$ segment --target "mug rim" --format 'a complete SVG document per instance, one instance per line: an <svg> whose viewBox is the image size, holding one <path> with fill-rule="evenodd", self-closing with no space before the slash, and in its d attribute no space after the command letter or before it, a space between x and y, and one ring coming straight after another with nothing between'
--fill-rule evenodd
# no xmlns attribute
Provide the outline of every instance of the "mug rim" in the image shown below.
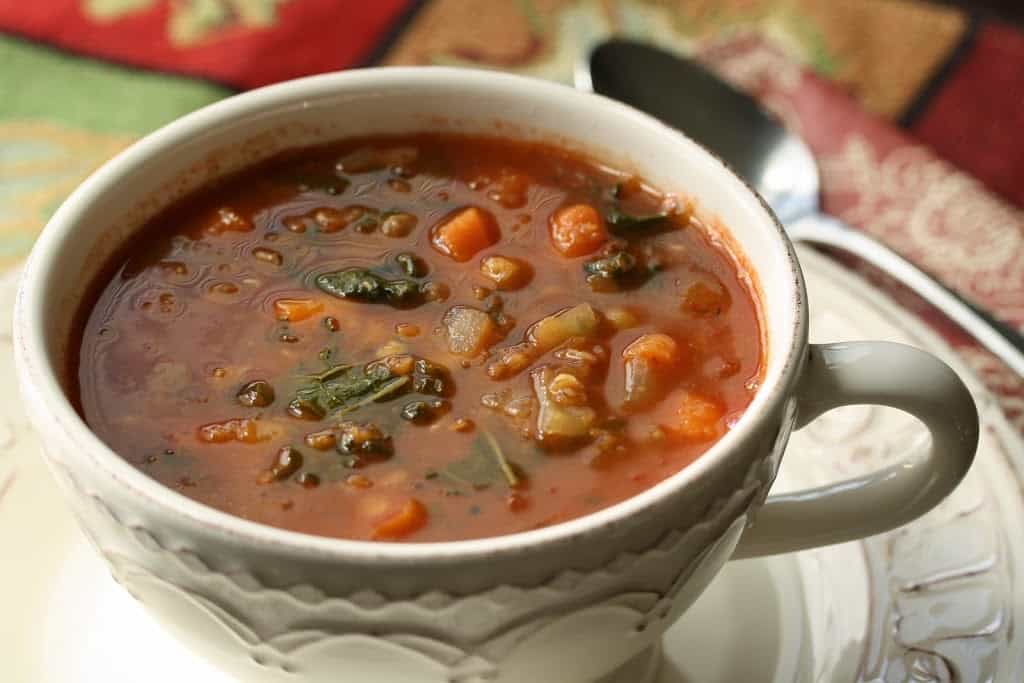
<svg viewBox="0 0 1024 683"><path fill-rule="evenodd" d="M803 277L792 244L779 220L758 193L715 154L681 132L648 115L609 98L540 79L479 69L432 67L376 67L304 77L234 95L182 116L140 139L98 168L72 192L49 220L32 249L20 278L14 312L14 346L20 389L35 427L45 436L40 416L53 418L61 437L103 474L148 503L153 514L170 514L231 541L307 556L367 563L414 564L426 561L452 563L474 557L512 556L530 549L580 540L651 508L705 476L741 451L736 447L756 432L798 377L807 343L807 299ZM98 438L73 406L45 349L43 321L48 307L43 297L57 254L68 247L80 215L90 203L112 191L135 164L172 153L175 145L200 131L229 124L234 117L252 115L289 104L307 106L319 96L337 96L350 87L398 88L413 81L420 86L432 79L501 92L528 89L532 95L566 102L557 106L569 108L571 104L606 108L627 125L648 127L650 133L685 140L696 154L712 158L730 180L758 201L759 209L776 231L776 248L781 249L795 295L789 304L795 308L792 327L782 340L763 331L771 352L781 357L781 371L773 378L767 376L737 424L695 460L667 478L612 506L543 528L477 539L418 543L369 541L319 536L251 521L191 499L144 474ZM758 293L766 329L769 303L763 291ZM745 268L754 267L743 258Z"/></svg>

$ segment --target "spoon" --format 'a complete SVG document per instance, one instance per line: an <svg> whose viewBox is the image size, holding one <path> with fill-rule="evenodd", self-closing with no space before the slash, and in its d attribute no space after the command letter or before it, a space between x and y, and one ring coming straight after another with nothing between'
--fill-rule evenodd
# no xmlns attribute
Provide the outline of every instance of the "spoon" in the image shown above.
<svg viewBox="0 0 1024 683"><path fill-rule="evenodd" d="M811 151L800 137L786 129L774 116L765 111L753 97L739 91L697 63L647 44L616 38L600 44L576 66L575 87L612 97L665 121L716 153L759 192L785 227L791 239L837 248L855 255L899 280L948 316L1019 375L1024 376L1024 335L966 300L887 247L837 219L820 213L820 175Z"/></svg>

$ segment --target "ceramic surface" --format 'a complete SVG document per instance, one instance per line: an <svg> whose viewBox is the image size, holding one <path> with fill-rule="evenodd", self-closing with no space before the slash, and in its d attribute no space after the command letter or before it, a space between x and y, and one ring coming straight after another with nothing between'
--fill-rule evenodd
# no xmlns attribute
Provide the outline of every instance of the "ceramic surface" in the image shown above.
<svg viewBox="0 0 1024 683"><path fill-rule="evenodd" d="M954 373L928 355L903 347L874 343L807 348L805 295L790 245L758 198L712 156L664 125L616 103L551 84L508 76L447 69L392 69L355 72L310 78L240 95L185 117L138 143L94 175L58 211L32 251L16 307L15 348L21 388L50 466L89 539L110 565L116 579L190 647L246 681L334 681L340 668L352 679L461 683L595 680L647 650L702 591L735 550L752 516L764 504L792 425L846 402L873 402L901 407L920 417L934 434L932 456L913 458L841 485L768 501L740 550L747 555L794 549L880 532L922 514L948 493L969 466L978 432L973 403ZM720 219L743 249L764 294L768 357L763 385L740 422L693 465L651 489L606 510L554 527L504 537L444 544L381 544L318 538L253 524L195 503L147 478L108 449L87 430L61 393L53 367L65 367L68 316L52 313L76 305L82 280L157 206L194 185L282 148L345 135L448 127L461 131L506 132L590 149L614 138L619 153L603 151L603 158L635 167L661 188L695 196L710 226Z"/></svg>
<svg viewBox="0 0 1024 683"><path fill-rule="evenodd" d="M1024 644L1016 627L1024 613L1024 550L1023 445L981 386L937 337L860 281L810 251L801 252L813 311L810 338L822 342L865 336L912 343L939 354L967 379L981 409L983 428L978 464L957 491L935 511L902 529L863 541L778 557L730 563L664 638L658 683L701 683L742 680L752 683L917 681L1016 683L1024 678ZM236 679L216 669L178 643L112 580L108 571L77 528L37 454L38 444L19 405L9 393L0 401L0 543L11 559L0 565L0 602L6 609L0 625L0 678L11 683L133 683L143 678L151 683L228 683ZM813 485L886 463L907 443L920 445L926 437L920 427L893 410L850 407L793 436L776 488L783 490ZM14 279L0 280L0 380L13 382L9 324ZM622 683L642 683L642 670L642 665L620 677Z"/></svg>

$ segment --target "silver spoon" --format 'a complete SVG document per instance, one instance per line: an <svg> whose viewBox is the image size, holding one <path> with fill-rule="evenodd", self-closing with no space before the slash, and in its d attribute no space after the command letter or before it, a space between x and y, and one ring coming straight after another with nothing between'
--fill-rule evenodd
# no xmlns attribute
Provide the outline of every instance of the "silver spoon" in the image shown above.
<svg viewBox="0 0 1024 683"><path fill-rule="evenodd" d="M899 280L936 307L1019 374L1024 377L1024 337L1017 330L969 302L890 249L839 220L820 213L820 178L814 157L802 139L787 130L752 97L736 89L699 64L645 43L616 39L600 44L576 66L575 87L612 97L665 121L716 153L763 196L786 228L791 239L838 248L857 256Z"/></svg>

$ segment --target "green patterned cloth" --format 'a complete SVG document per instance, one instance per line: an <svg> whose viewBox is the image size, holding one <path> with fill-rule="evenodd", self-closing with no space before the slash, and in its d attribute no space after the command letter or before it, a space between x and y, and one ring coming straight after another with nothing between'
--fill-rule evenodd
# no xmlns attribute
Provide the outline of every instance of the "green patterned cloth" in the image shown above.
<svg viewBox="0 0 1024 683"><path fill-rule="evenodd" d="M139 137L181 115L230 94L227 89L197 80L132 69L70 55L22 40L0 35L0 61L3 77L0 81L0 265L23 259L46 219L74 187L101 163Z"/></svg>

